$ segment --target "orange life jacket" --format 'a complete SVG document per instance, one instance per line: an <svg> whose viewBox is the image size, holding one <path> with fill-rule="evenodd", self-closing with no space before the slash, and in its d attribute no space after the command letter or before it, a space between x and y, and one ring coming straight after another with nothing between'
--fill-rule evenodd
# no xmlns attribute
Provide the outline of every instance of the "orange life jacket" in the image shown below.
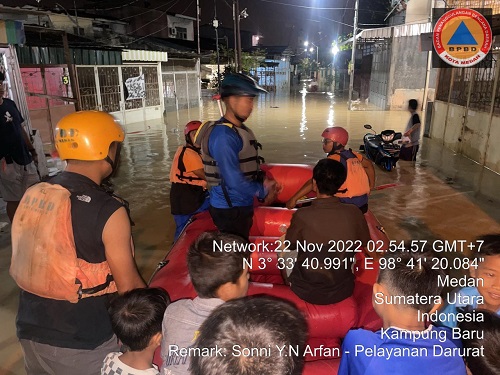
<svg viewBox="0 0 500 375"><path fill-rule="evenodd" d="M208 183L203 179L199 178L197 175L192 172L186 172L184 161L184 157L188 149L198 154L201 161L201 155L199 155L197 151L192 148L188 146L182 146L178 148L175 154L170 173L170 182L175 183L180 183L201 186L206 189Z"/></svg>
<svg viewBox="0 0 500 375"><path fill-rule="evenodd" d="M65 300L75 303L84 298L116 292L116 285L107 262L97 263L89 263L77 257L72 225L70 191L60 185L43 182L30 187L23 196L15 215L12 225L12 260L9 272L20 288L38 296L58 300Z"/></svg>
<svg viewBox="0 0 500 375"><path fill-rule="evenodd" d="M349 149L350 150L345 150L339 153L334 153L328 156L328 158L341 162L347 170L347 177L345 183L340 187L339 191L335 196L342 198L350 198L364 195L369 193L370 191L369 179L361 162L363 156Z"/></svg>

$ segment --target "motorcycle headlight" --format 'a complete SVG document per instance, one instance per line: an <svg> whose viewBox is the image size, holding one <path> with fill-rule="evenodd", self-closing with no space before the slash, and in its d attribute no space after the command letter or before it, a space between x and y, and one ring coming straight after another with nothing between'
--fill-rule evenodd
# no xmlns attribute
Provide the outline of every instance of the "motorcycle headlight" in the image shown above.
<svg viewBox="0 0 500 375"><path fill-rule="evenodd" d="M390 134L392 135L382 135L382 138L384 142L392 142L394 138L394 134Z"/></svg>

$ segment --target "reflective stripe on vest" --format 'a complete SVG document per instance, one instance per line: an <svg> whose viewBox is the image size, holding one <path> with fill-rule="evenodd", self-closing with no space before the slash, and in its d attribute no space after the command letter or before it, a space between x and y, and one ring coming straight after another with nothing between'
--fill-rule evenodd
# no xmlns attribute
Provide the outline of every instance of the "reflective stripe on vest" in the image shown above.
<svg viewBox="0 0 500 375"><path fill-rule="evenodd" d="M75 303L82 298L97 296L117 291L109 266L106 261L99 263L90 263L77 257L71 217L71 192L60 185L43 182L30 187L24 195L17 210L12 226L12 257L10 273L20 288L38 296L58 300L65 300Z"/></svg>
<svg viewBox="0 0 500 375"><path fill-rule="evenodd" d="M196 143L201 145L201 150L205 174L209 185L212 186L220 185L221 181L221 175L216 160L212 158L208 151L208 143L210 135L215 126L227 126L237 133L242 140L243 144L242 150L238 154L240 169L244 176L251 180L258 177L260 168L259 165L265 160L258 155L258 149L263 147L257 141L253 132L248 127L238 127L228 123L218 123L211 121L203 124L198 131L196 135Z"/></svg>
<svg viewBox="0 0 500 375"><path fill-rule="evenodd" d="M342 162L347 171L347 177L345 182L339 189L339 193L334 195L341 198L350 198L364 195L370 192L369 180L361 161L357 155L349 149L341 152L340 154L336 153L329 155L328 158ZM346 191L341 193L342 189Z"/></svg>
<svg viewBox="0 0 500 375"><path fill-rule="evenodd" d="M183 159L187 149L191 149L198 154L196 150L191 147L187 146L182 146L178 148L175 154L170 173L170 182L175 183L181 183L206 187L206 181L198 177L195 173L191 172L186 172ZM201 158L201 154L199 157Z"/></svg>

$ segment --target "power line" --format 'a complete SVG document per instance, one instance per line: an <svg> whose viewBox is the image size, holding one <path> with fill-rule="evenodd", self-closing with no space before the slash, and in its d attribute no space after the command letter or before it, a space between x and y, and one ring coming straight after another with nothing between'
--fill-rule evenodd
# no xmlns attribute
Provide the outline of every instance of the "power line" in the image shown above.
<svg viewBox="0 0 500 375"><path fill-rule="evenodd" d="M132 41L123 43L124 45L128 45L134 43L138 41L146 38L163 30L168 28L170 26L168 25L164 27L163 27L160 29L156 30L156 31L151 33L147 35L136 39Z"/></svg>
<svg viewBox="0 0 500 375"><path fill-rule="evenodd" d="M109 10L120 9L121 9L127 6L132 5L132 4L137 2L141 0L133 0L129 2L129 3L114 7L106 8L95 8L101 11Z"/></svg>
<svg viewBox="0 0 500 375"><path fill-rule="evenodd" d="M317 10L353 10L353 8L349 8L343 7L344 8L330 7L317 7L300 5L285 3L280 2L273 0L260 0L258 1L265 2L275 4L301 8ZM380 11L376 11L369 9L359 9L359 11L367 11L386 14L386 12Z"/></svg>
<svg viewBox="0 0 500 375"><path fill-rule="evenodd" d="M343 25L350 27L353 27L353 25L349 24L339 21L335 20L322 16L317 16L320 18L333 22Z"/></svg>
<svg viewBox="0 0 500 375"><path fill-rule="evenodd" d="M161 28L145 36L141 37L129 42L123 43L124 44L130 44L138 41L148 37L157 33L164 30L170 26L170 25L167 24L166 26ZM165 10L162 15L164 14L175 5L180 1L178 0L176 0L172 5L172 6ZM156 19L154 20L149 22L148 24L155 21ZM161 16L157 18L157 19L161 17ZM143 26L145 26L144 24Z"/></svg>
<svg viewBox="0 0 500 375"><path fill-rule="evenodd" d="M179 2L181 0L176 0L171 6L162 12L159 16L152 20L146 23L134 30L128 33L130 34L134 33L137 31L150 24L164 16L168 10L169 10ZM163 27L162 31L164 29Z"/></svg>
<svg viewBox="0 0 500 375"><path fill-rule="evenodd" d="M158 9L167 5L169 5L169 2L166 2L154 8L153 8L141 13L132 15L130 16L124 17L120 19L121 21L132 18L143 15ZM170 1L174 1L176 0L172 0Z"/></svg>
<svg viewBox="0 0 500 375"><path fill-rule="evenodd" d="M342 8L322 7L317 7L300 5L285 3L280 2L272 0L258 0L260 1L270 3L287 6L294 7L309 9L320 10L343 10L346 8ZM352 8L347 8L350 9Z"/></svg>
<svg viewBox="0 0 500 375"><path fill-rule="evenodd" d="M178 13L178 14L182 14L187 11L192 4L193 4L194 0L192 0L189 4L183 11Z"/></svg>

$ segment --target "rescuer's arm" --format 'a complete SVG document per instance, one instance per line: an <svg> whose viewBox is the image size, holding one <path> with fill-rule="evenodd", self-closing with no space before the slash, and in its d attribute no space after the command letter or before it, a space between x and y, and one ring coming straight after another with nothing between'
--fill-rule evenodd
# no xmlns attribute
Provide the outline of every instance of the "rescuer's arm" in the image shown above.
<svg viewBox="0 0 500 375"><path fill-rule="evenodd" d="M414 113L412 116L412 127L403 134L403 135L407 137L410 136L413 132L421 130L420 129L421 124L420 122L420 118L418 114Z"/></svg>
<svg viewBox="0 0 500 375"><path fill-rule="evenodd" d="M104 227L102 238L105 248L106 258L111 270L115 282L117 287L118 293L122 294L127 291L138 288L143 288L147 286L139 273L134 259L131 238L131 230L129 217L124 207L121 207L111 215Z"/></svg>
<svg viewBox="0 0 500 375"><path fill-rule="evenodd" d="M311 192L313 189L313 179L309 179L303 186L287 201L286 206L289 209L293 209L296 205L297 200Z"/></svg>
<svg viewBox="0 0 500 375"><path fill-rule="evenodd" d="M209 150L212 156L217 162L222 177L226 186L239 192L243 195L256 196L261 199L265 198L267 192L261 182L251 181L245 178L240 168L238 155L243 146L240 137L232 130L228 127L222 126L216 128L212 133L209 142ZM213 137L216 130L222 132Z"/></svg>
<svg viewBox="0 0 500 375"><path fill-rule="evenodd" d="M372 190L375 186L375 170L372 162L369 160L363 157L361 161L361 163L368 177L370 188Z"/></svg>
<svg viewBox="0 0 500 375"><path fill-rule="evenodd" d="M187 148L183 158L184 165L187 172L191 172L195 174L199 178L206 180L203 164L202 157L197 153L191 149Z"/></svg>
<svg viewBox="0 0 500 375"><path fill-rule="evenodd" d="M34 147L30 139L30 138L22 125L20 125L23 138L35 164L38 164L38 156Z"/></svg>
<svg viewBox="0 0 500 375"><path fill-rule="evenodd" d="M202 180L206 180L206 178L205 174L204 169L199 169L191 171L199 178L204 179Z"/></svg>

